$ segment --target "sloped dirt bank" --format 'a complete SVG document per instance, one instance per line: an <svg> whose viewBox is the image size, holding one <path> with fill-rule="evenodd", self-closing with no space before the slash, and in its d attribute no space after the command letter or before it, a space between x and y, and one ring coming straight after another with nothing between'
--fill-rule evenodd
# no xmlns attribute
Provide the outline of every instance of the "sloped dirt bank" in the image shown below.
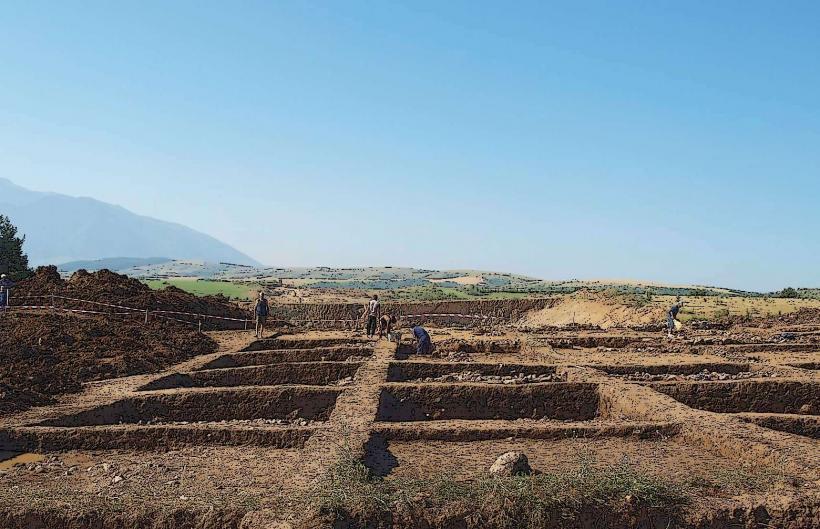
<svg viewBox="0 0 820 529"><path fill-rule="evenodd" d="M223 355L205 364L202 368L208 369L266 365L270 364L302 362L343 361L367 357L372 354L372 349L368 349L356 347L329 347L331 348L307 349L287 349L279 351L266 351L231 353Z"/></svg>
<svg viewBox="0 0 820 529"><path fill-rule="evenodd" d="M650 385L656 390L666 394L688 406L708 411L723 413L735 413L744 412L806 414L813 415L820 414L820 384L809 382L787 381L770 381L765 381L656 383Z"/></svg>
<svg viewBox="0 0 820 529"><path fill-rule="evenodd" d="M480 319L461 317L457 315L480 316L494 319L498 322L512 322L520 320L529 312L543 309L555 303L554 298L543 298L539 299L505 300L482 300L427 302L382 303L382 312L395 315L403 320L418 319L425 323L440 325L470 325L481 323ZM360 320L364 313L364 305L357 303L313 304L303 303L301 304L278 304L271 306L275 318L289 321L300 320ZM448 314L453 316L432 318L428 321L412 316L421 314Z"/></svg>
<svg viewBox="0 0 820 529"><path fill-rule="evenodd" d="M236 419L282 419L296 417L312 420L326 420L332 410L338 395L338 390L282 387L277 388L190 392L149 395L125 399L75 414L43 421L41 426L87 426L147 422L202 421L218 421Z"/></svg>
<svg viewBox="0 0 820 529"><path fill-rule="evenodd" d="M141 391L181 388L202 387L261 386L288 384L317 385L328 385L349 377L353 377L362 364L351 362L320 362L316 363L288 363L256 367L234 368L196 371L187 373L175 373L158 379L138 388Z"/></svg>

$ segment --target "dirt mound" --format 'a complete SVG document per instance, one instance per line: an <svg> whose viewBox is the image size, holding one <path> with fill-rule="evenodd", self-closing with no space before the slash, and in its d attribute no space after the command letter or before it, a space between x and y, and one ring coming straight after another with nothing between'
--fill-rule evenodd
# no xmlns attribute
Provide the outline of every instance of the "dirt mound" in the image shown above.
<svg viewBox="0 0 820 529"><path fill-rule="evenodd" d="M218 345L210 338L193 330L190 326L168 321L149 322L146 326L140 321L109 321L103 317L66 314L41 314L10 313L3 315L3 331L0 335L0 350L4 353L0 368L0 415L51 402L56 395L79 391L83 382L155 371L196 355L214 352Z"/></svg>
<svg viewBox="0 0 820 529"><path fill-rule="evenodd" d="M664 321L665 313L663 308L650 305L642 305L642 300L629 297L589 291L581 291L563 298L552 306L528 313L520 323L518 327L532 329L572 325L589 325L602 328L617 327L630 327L659 324Z"/></svg>
<svg viewBox="0 0 820 529"><path fill-rule="evenodd" d="M19 283L15 289L14 296L21 299L26 296L45 296L54 295L105 303L117 304L139 309L160 310L184 312L234 318L248 318L249 314L221 294L199 297L172 286L158 291L153 290L139 281L104 269L93 273L78 269L67 281L62 279L54 266L39 267L32 277ZM212 326L220 327L214 322L209 322ZM206 321L205 326L210 324Z"/></svg>

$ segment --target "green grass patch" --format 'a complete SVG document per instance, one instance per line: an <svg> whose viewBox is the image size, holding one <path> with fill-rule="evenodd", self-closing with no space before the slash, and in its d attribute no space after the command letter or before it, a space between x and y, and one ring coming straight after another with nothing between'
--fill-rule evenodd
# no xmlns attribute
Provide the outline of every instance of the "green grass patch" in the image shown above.
<svg viewBox="0 0 820 529"><path fill-rule="evenodd" d="M469 519L471 527L491 527L503 529L557 527L595 512L621 513L626 509L633 512L650 511L673 517L679 513L680 508L691 501L684 488L638 470L626 459L614 465L597 465L590 456L585 456L576 467L566 471L507 477L487 475L470 481L458 481L447 475L426 479L385 479L372 476L364 463L345 446L340 449L339 458L324 479L320 481L308 501L325 516L330 516L336 520L355 519L360 525L382 520L391 513L421 509Z"/></svg>
<svg viewBox="0 0 820 529"><path fill-rule="evenodd" d="M196 279L181 279L144 280L142 281L154 290L160 290L172 286L193 294L199 296L214 295L221 294L232 299L241 300L249 300L254 298L260 286L253 284L236 282Z"/></svg>

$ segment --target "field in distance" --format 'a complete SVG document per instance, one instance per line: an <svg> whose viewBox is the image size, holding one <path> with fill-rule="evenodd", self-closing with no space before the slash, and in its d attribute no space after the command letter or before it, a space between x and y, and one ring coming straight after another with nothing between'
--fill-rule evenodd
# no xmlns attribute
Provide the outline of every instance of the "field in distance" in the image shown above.
<svg viewBox="0 0 820 529"><path fill-rule="evenodd" d="M396 267L335 268L329 267L300 268L252 267L227 263L215 263L162 259L139 261L118 258L81 263L88 269L107 267L141 280L155 289L173 286L198 295L221 294L234 300L245 301L253 299L259 290L264 290L282 302L328 303L333 302L364 302L376 291L384 301L423 301L446 300L507 299L566 295L581 290L604 292L629 304L668 306L672 304L677 296L683 296L688 303L681 316L683 320L720 318L728 315L753 317L784 314L806 307L820 307L820 289L799 289L768 294L735 290L715 286L671 285L629 280L583 280L549 281L515 274L470 270L432 270Z"/></svg>

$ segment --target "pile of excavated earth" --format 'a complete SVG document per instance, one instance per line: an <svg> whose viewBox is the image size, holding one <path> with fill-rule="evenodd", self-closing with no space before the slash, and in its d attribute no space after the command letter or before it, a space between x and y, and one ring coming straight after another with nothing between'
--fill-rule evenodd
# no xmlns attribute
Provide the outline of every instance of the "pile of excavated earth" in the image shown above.
<svg viewBox="0 0 820 529"><path fill-rule="evenodd" d="M37 269L32 277L19 283L13 291L13 299L25 299L36 296L46 296L47 303L52 295L81 300L124 306L137 309L162 310L242 319L250 317L248 312L234 304L221 294L199 297L172 286L159 290L153 290L138 280L106 270L90 273L84 270L78 270L67 280L62 279L55 266L45 266ZM205 328L225 329L225 322L204 320ZM76 307L78 302L64 301L58 298L54 304ZM90 305L81 308L95 310L107 310Z"/></svg>
<svg viewBox="0 0 820 529"><path fill-rule="evenodd" d="M68 306L87 312L72 312L61 310L12 310L1 315L3 331L0 335L0 350L2 354L0 365L0 415L22 410L30 406L53 403L56 396L81 391L83 383L135 374L150 373L195 356L210 353L217 349L216 341L198 331L198 327L176 319L150 318L147 323L142 313L113 317L93 312L118 312L105 306L86 305L70 300L57 299L54 304L64 308ZM143 309L166 310L244 318L248 315L221 296L200 298L176 289L155 292L140 282L105 270L91 274L81 270L65 282L54 267L40 267L32 277L17 284L11 297L16 305L51 305L51 295ZM209 326L218 326L221 322L211 321Z"/></svg>
<svg viewBox="0 0 820 529"><path fill-rule="evenodd" d="M0 417L0 449L7 453L0 465L0 527L239 529L262 528L608 528L613 527L758 528L809 529L820 525L820 324L772 319L691 329L673 340L642 325L530 325L540 315L509 310L510 317L479 325L427 325L437 348L432 356L418 356L410 343L367 339L361 330L287 330L287 334L256 340L249 331L210 332L220 349L188 356L158 372L93 382L48 404Z"/></svg>

